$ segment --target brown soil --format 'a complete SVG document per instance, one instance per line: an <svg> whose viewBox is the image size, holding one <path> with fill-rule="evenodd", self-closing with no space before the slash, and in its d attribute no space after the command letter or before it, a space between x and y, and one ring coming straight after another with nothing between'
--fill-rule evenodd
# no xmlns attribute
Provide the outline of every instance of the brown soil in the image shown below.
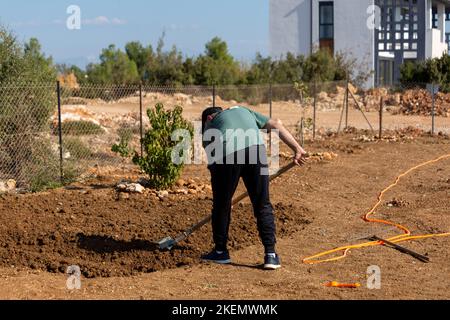
<svg viewBox="0 0 450 320"><path fill-rule="evenodd" d="M184 243L169 252L161 252L150 242L169 236L174 236L205 216L211 206L210 199L174 196L162 202L148 195L130 195L130 197L118 199L114 190L110 188L101 189L97 186L87 194L84 188L77 190L59 190L48 193L22 196L4 196L0 204L0 266L25 267L53 272L65 272L69 265L79 265L84 276L90 278L96 277L129 276L142 272L147 273L196 263L200 254L211 248L210 230L196 233ZM230 248L236 251L259 240L250 203L240 205L235 209L230 236ZM304 225L310 223L311 216L307 208L278 203L275 205L280 238L303 229Z"/></svg>
<svg viewBox="0 0 450 320"><path fill-rule="evenodd" d="M152 251L150 242L169 235L174 236L207 213L211 205L209 195L172 196L164 202L145 194L118 200L111 186L118 181L118 176L99 177L69 190L62 189L34 195L3 195L0 200L0 298L128 299L350 299L450 299L449 283L450 238L430 239L402 244L431 257L431 263L425 264L389 248L377 247L354 251L343 261L310 266L300 263L306 256L339 246L359 242L361 238L375 234L382 237L399 234L394 228L365 223L359 218L375 203L377 194L399 174L419 163L450 152L450 140L444 136L433 138L425 136L412 139L400 138L397 142L381 141L363 143L356 139L362 132L353 132L341 137L331 137L306 146L309 152L333 151L339 154L337 160L311 163L275 181L271 187L278 228L278 250L282 257L283 267L279 272L269 273L255 268L261 261L262 249L257 236L254 219L248 201L234 208L230 247L235 266L215 266L199 264L198 256L211 248L210 228L206 226L171 252ZM445 232L450 231L450 160L445 160L408 176L393 190L387 194L377 216L394 220L411 228L414 234ZM81 291L69 291L65 286L66 275L62 274L68 265L80 265L83 275ZM368 290L364 286L369 265L379 265L382 271L382 290ZM208 182L208 171L202 166L189 166L184 173L185 178L195 178L204 183ZM326 281L361 282L364 287L356 290L341 290L322 286ZM134 178L138 173L128 173L123 177Z"/></svg>

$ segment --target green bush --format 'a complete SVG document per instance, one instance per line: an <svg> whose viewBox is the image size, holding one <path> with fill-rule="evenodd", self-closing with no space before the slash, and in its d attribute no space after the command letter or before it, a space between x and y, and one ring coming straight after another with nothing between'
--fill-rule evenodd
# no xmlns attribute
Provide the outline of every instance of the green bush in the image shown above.
<svg viewBox="0 0 450 320"><path fill-rule="evenodd" d="M191 124L182 117L182 107L177 106L172 110L165 110L163 104L157 104L154 109L148 109L147 114L150 121L151 129L147 131L142 141L145 153L142 157L136 153L132 161L139 166L149 177L149 183L151 187L161 190L173 186L176 181L180 176L185 164L175 164L172 160L172 153L179 142L172 141L172 134L177 130L181 129L188 130L191 139L193 135L193 129Z"/></svg>
<svg viewBox="0 0 450 320"><path fill-rule="evenodd" d="M419 84L434 83L439 84L442 91L446 92L450 92L450 56L445 53L439 58L430 59L423 61L407 62L402 65L400 69L400 81L402 85L409 86L412 84Z"/></svg>
<svg viewBox="0 0 450 320"><path fill-rule="evenodd" d="M17 38L8 30L0 26L0 174L13 177L22 186L29 186L33 176L44 171L52 171L48 167L48 163L53 161L56 156L51 149L51 143L46 134L50 132L50 119L55 110L56 102L55 86L56 80L56 72L51 59L46 57L42 54L40 44L35 38L23 44L18 42ZM50 150L43 159L40 154L40 150Z"/></svg>
<svg viewBox="0 0 450 320"><path fill-rule="evenodd" d="M64 185L69 184L74 182L79 174L73 167L68 167L67 162L63 168L63 177L62 184L60 177L55 175L55 172L59 172L59 168L55 167L56 171L51 172L47 170L45 171L41 171L31 177L29 184L29 190L34 193L52 189L60 188Z"/></svg>
<svg viewBox="0 0 450 320"><path fill-rule="evenodd" d="M103 134L104 130L101 126L95 123L88 121L83 120L79 121L66 121L61 124L62 135L82 136L93 135ZM58 126L54 126L53 131L56 136L58 133Z"/></svg>
<svg viewBox="0 0 450 320"><path fill-rule="evenodd" d="M131 127L122 126L122 127L118 129L119 143L112 146L112 152L118 153L119 154L123 157L128 157L132 155L133 151L129 145L132 139L134 132L133 128Z"/></svg>
<svg viewBox="0 0 450 320"><path fill-rule="evenodd" d="M78 138L63 137L63 149L71 154L71 158L76 159L87 159L92 157L93 153L87 145L82 141Z"/></svg>

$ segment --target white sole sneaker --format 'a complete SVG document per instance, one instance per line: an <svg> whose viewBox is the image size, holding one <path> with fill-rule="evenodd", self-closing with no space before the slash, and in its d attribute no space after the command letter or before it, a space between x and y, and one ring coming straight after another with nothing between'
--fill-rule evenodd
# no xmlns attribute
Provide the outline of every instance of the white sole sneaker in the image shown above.
<svg viewBox="0 0 450 320"><path fill-rule="evenodd" d="M264 269L267 270L276 270L281 268L281 265L266 264L265 266L264 264Z"/></svg>
<svg viewBox="0 0 450 320"><path fill-rule="evenodd" d="M203 262L213 263L220 264L230 264L233 262L230 260L210 260L202 259Z"/></svg>

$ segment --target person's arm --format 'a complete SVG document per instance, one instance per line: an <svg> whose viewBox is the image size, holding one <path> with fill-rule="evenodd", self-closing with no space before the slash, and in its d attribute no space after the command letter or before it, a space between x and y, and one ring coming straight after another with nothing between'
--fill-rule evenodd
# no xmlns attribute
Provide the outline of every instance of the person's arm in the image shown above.
<svg viewBox="0 0 450 320"><path fill-rule="evenodd" d="M273 119L269 119L269 120L265 126L264 129L268 130L269 132L273 130L278 130L279 132L280 139L290 147L295 154L294 159L295 164L300 166L306 163L306 157L307 153L299 144L293 136L284 126L280 120Z"/></svg>

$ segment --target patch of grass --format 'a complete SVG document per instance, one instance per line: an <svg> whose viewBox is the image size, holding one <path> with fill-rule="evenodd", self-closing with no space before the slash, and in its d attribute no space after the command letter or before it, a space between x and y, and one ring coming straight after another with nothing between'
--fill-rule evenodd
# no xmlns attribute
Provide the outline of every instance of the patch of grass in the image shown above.
<svg viewBox="0 0 450 320"><path fill-rule="evenodd" d="M63 178L61 183L60 177L54 172L48 171L49 170L42 171L35 175L30 179L30 188L29 186L30 191L34 193L60 188L68 184L75 182L78 175L78 172L71 166L66 165L63 169Z"/></svg>
<svg viewBox="0 0 450 320"><path fill-rule="evenodd" d="M83 141L78 138L69 138L65 137L63 140L63 149L70 153L71 158L78 159L88 159L92 157L93 153L90 149Z"/></svg>
<svg viewBox="0 0 450 320"><path fill-rule="evenodd" d="M88 121L80 120L82 121L69 121L63 122L61 127L63 135L82 136L103 134L104 130L101 126L95 123ZM54 134L58 136L58 126L55 126L53 130Z"/></svg>

